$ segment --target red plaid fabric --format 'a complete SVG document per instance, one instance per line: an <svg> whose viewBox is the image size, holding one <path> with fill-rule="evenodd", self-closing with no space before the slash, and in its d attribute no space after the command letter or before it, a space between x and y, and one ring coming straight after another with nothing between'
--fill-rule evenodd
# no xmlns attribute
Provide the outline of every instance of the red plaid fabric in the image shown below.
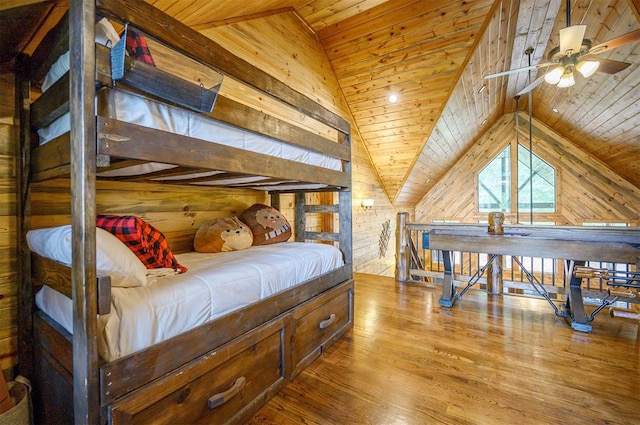
<svg viewBox="0 0 640 425"><path fill-rule="evenodd" d="M150 224L138 217L132 216L98 215L96 225L108 231L113 234L120 240L127 245L132 252L137 256L147 269L160 268L170 268L178 270L182 273L186 272L187 268L179 264L170 249L167 241L162 233Z"/></svg>
<svg viewBox="0 0 640 425"><path fill-rule="evenodd" d="M130 56L135 59L156 67L145 38L142 34L140 34L135 31L128 29L126 39L126 48Z"/></svg>

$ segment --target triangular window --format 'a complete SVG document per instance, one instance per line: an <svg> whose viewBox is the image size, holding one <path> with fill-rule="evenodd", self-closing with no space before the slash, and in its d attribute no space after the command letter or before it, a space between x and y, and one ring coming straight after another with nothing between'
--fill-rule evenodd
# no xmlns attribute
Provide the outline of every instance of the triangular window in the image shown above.
<svg viewBox="0 0 640 425"><path fill-rule="evenodd" d="M518 211L522 214L531 213L552 213L556 211L556 171L553 167L522 145L518 145ZM533 173L529 172L533 168Z"/></svg>
<svg viewBox="0 0 640 425"><path fill-rule="evenodd" d="M510 191L511 173L511 160L510 147L508 144L489 164L482 169L478 175L478 196L479 212L492 212L494 211L511 212L511 195Z"/></svg>

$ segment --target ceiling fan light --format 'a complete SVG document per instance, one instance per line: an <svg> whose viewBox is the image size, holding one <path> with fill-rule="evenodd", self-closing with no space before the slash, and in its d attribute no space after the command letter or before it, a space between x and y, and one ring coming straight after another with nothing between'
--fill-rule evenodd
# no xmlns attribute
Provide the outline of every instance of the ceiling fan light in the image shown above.
<svg viewBox="0 0 640 425"><path fill-rule="evenodd" d="M545 74L544 78L546 82L553 85L558 84L565 71L564 67L562 66L558 66L553 69Z"/></svg>
<svg viewBox="0 0 640 425"><path fill-rule="evenodd" d="M581 61L576 64L576 70L580 72L585 78L587 78L594 74L597 70L600 64L598 61Z"/></svg>
<svg viewBox="0 0 640 425"><path fill-rule="evenodd" d="M560 79L558 83L558 87L561 88L567 88L572 86L575 84L575 80L573 74L573 72L568 72L570 73L565 73Z"/></svg>
<svg viewBox="0 0 640 425"><path fill-rule="evenodd" d="M572 55L580 52L583 40L584 35L586 30L586 25L575 25L560 29L560 52L565 55Z"/></svg>

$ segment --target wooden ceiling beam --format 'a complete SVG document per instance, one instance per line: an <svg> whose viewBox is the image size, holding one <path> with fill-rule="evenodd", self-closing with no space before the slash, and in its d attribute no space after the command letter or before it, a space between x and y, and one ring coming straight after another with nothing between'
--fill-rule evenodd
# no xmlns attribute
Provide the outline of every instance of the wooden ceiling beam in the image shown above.
<svg viewBox="0 0 640 425"><path fill-rule="evenodd" d="M47 0L46 1L40 0L6 0L0 3L0 10L7 10L15 8L27 6L40 3L55 3L55 1Z"/></svg>
<svg viewBox="0 0 640 425"><path fill-rule="evenodd" d="M629 5L631 9L634 13L636 17L636 18L640 23L640 0L628 0Z"/></svg>

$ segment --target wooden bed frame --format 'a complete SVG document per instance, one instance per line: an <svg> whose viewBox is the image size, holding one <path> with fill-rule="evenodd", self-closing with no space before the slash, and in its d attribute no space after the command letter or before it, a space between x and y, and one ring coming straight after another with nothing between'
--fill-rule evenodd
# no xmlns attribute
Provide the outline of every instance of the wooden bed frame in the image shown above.
<svg viewBox="0 0 640 425"><path fill-rule="evenodd" d="M140 0L71 0L68 17L51 30L31 57L22 59L17 76L17 104L21 133L18 224L20 231L20 372L33 380L36 422L41 423L242 423L353 325L353 294L351 232L350 128L348 122L258 69L227 52L212 41ZM206 170L222 170L237 175L259 175L275 179L327 185L321 191L337 193L338 205L306 205L306 191L282 190L295 194L295 240L336 242L344 257L344 266L149 348L111 362L100 360L97 348L97 316L110 308L109 278L97 278L95 265L96 163L109 164L99 171L147 162L164 162L178 165L186 174ZM130 24L193 59L251 87L337 132L338 142L220 96L210 116L223 122L332 156L342 161L344 171L334 171L245 151L138 126L97 115L93 108L97 87L111 85L109 49L93 43L95 15ZM62 177L69 178L72 201L71 211L73 266L69 268L30 253L25 242L30 225L30 192L32 183ZM34 292L44 282L73 298L74 311L73 336L34 306ZM31 93L55 59L71 46L71 71L32 103ZM39 147L32 139L33 131L46 125L70 110L72 131ZM306 214L337 214L340 231L336 233L307 231ZM177 252L189 250L194 231L187 232L172 249ZM281 191L271 191L272 206L279 207ZM149 81L162 81L162 76L151 73ZM130 61L126 63L131 73L136 72ZM128 180L145 181L144 175Z"/></svg>

